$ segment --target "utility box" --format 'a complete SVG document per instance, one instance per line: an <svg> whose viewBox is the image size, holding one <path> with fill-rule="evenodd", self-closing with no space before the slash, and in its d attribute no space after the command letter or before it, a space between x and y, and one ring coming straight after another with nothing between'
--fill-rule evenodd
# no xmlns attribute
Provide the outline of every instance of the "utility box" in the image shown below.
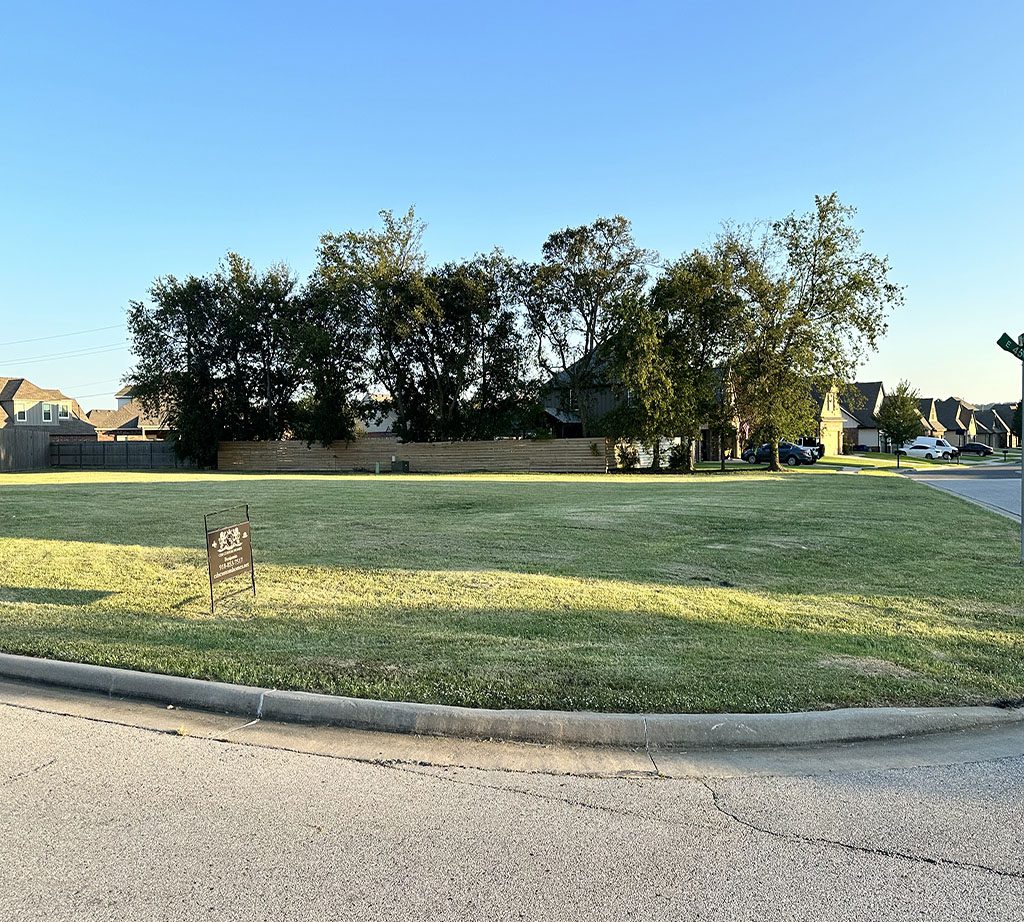
<svg viewBox="0 0 1024 922"><path fill-rule="evenodd" d="M392 456L391 463L391 473L409 473L409 461Z"/></svg>

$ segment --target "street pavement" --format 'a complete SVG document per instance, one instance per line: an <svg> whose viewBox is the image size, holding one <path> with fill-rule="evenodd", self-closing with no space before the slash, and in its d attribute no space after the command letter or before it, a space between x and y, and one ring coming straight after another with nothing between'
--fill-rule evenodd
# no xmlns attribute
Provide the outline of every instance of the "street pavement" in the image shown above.
<svg viewBox="0 0 1024 922"><path fill-rule="evenodd" d="M547 747L485 743L460 748L450 743L262 724L239 727L235 719L0 685L0 919L324 920L741 920L1024 919L1024 731L1018 728L802 751L702 754L638 754L560 753ZM533 771L503 771L501 763L533 766Z"/></svg>
<svg viewBox="0 0 1024 922"><path fill-rule="evenodd" d="M943 468L925 471L919 470L907 472L907 476L917 482L955 494L1020 522L1021 506L1021 484L1019 468L999 466L971 467L950 465Z"/></svg>

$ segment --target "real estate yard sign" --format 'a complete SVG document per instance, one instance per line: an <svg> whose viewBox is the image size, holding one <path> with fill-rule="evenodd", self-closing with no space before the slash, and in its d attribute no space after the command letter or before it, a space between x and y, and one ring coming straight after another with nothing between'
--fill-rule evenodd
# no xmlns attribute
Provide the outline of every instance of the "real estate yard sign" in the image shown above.
<svg viewBox="0 0 1024 922"><path fill-rule="evenodd" d="M1022 362L1022 409L1024 409L1024 333L1015 341L1005 332L996 342L1003 349L1013 355ZM1021 462L1021 513L1020 517L1021 523L1021 564L1024 565L1024 432L1018 432L1017 435L1021 440L1022 453Z"/></svg>
<svg viewBox="0 0 1024 922"><path fill-rule="evenodd" d="M250 584L220 596L222 600L250 589L255 597L256 591L251 542L251 523L247 504L242 517L242 507L210 513L204 516L209 577L211 614L215 606L214 584L241 577L247 577ZM236 514L228 519L232 524L211 526L211 519L222 519L231 511Z"/></svg>

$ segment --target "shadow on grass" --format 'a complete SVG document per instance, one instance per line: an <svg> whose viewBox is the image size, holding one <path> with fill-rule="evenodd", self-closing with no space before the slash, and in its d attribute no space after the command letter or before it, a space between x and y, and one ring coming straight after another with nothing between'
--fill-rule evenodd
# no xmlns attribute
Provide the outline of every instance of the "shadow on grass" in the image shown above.
<svg viewBox="0 0 1024 922"><path fill-rule="evenodd" d="M43 587L0 586L0 602L42 604L81 607L111 596L114 592L92 589L70 589Z"/></svg>

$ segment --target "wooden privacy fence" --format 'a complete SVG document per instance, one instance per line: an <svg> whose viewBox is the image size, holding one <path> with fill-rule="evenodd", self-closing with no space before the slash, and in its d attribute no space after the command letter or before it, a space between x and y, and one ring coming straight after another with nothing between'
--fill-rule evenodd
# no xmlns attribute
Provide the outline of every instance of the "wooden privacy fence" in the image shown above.
<svg viewBox="0 0 1024 922"><path fill-rule="evenodd" d="M49 445L49 462L53 467L96 469L147 469L170 468L193 468L195 463L178 458L170 442L150 440L138 441L102 441L54 442Z"/></svg>
<svg viewBox="0 0 1024 922"><path fill-rule="evenodd" d="M394 439L362 438L349 443L337 442L326 447L316 444L309 446L302 441L252 442L222 442L219 447L217 467L221 470L269 471L373 471L379 463L381 472L390 471L393 457L409 463L409 472L440 473L496 472L549 472L604 473L614 466L613 447L603 438L585 438L542 440L509 440L423 443L401 443Z"/></svg>
<svg viewBox="0 0 1024 922"><path fill-rule="evenodd" d="M1 429L0 434L0 472L11 472L33 470L47 467L49 463L49 433L35 430Z"/></svg>

